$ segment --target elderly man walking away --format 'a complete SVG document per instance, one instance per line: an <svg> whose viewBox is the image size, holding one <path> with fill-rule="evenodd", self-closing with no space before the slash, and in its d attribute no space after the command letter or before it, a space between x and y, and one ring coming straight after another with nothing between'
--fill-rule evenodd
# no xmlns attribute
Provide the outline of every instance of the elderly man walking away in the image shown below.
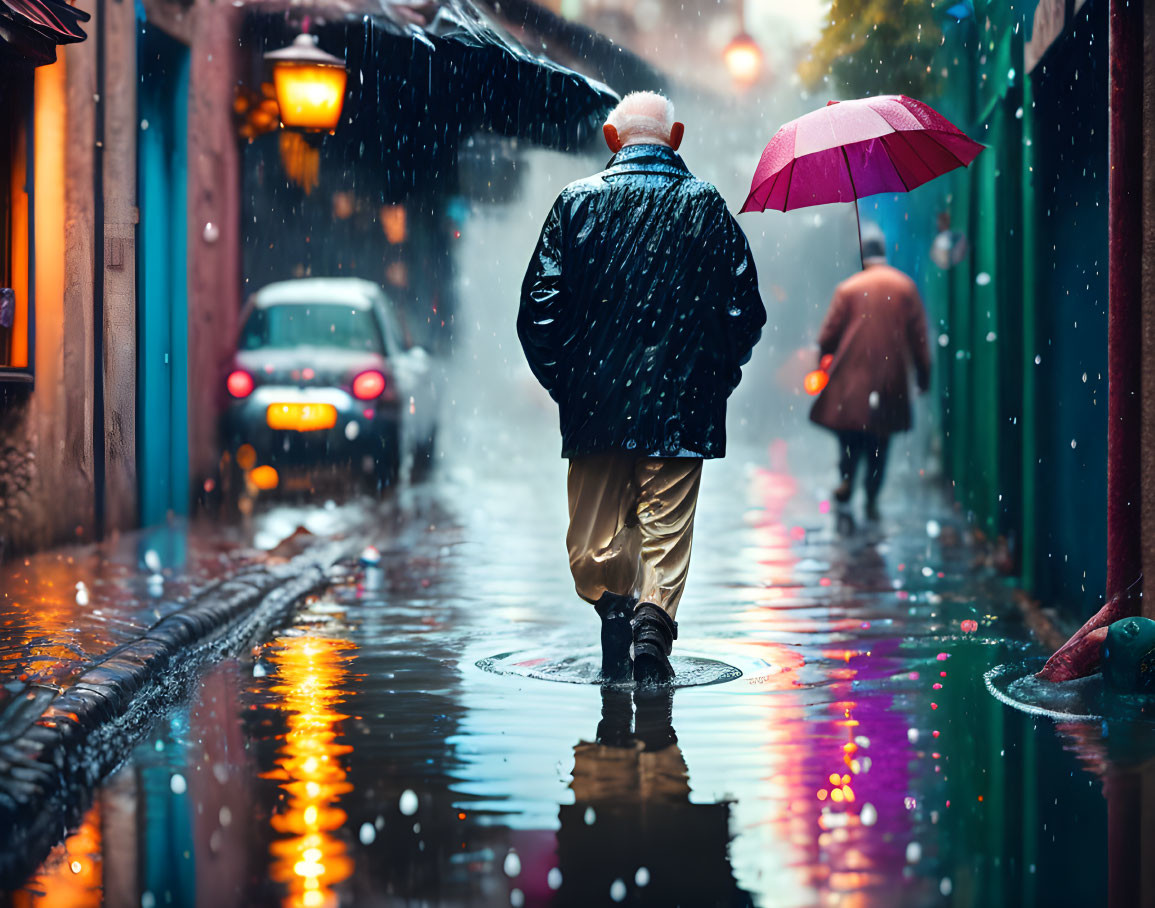
<svg viewBox="0 0 1155 908"><path fill-rule="evenodd" d="M693 177L677 153L684 129L667 98L651 93L629 94L608 117L603 133L613 156L604 171L566 187L552 206L523 283L517 330L532 371L559 406L563 457L569 458L569 559L578 594L593 605L601 618L602 678L607 681L667 682L674 676L669 657L678 628L674 619L688 573L693 525L703 459L725 456L725 407L766 321L754 265L745 237L714 186Z"/></svg>
<svg viewBox="0 0 1155 908"><path fill-rule="evenodd" d="M887 264L885 238L878 234L862 240L863 270L838 286L818 338L819 357L834 356L828 369L829 381L812 408L810 420L837 433L841 482L832 495L843 505L851 500L858 463L865 458L866 518L878 520L877 500L884 478L890 435L909 430L912 422L908 386L912 363L920 392L929 388L930 360L925 313L916 286L908 276Z"/></svg>

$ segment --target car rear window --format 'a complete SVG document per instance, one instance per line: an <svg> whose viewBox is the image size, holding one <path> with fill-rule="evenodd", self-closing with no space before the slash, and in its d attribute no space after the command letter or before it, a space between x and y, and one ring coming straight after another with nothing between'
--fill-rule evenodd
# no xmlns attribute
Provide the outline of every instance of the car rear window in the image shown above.
<svg viewBox="0 0 1155 908"><path fill-rule="evenodd" d="M277 305L252 310L242 329L239 346L244 350L268 349L289 349L308 346L346 349L384 354L384 348L380 329L372 312L335 304L296 305Z"/></svg>

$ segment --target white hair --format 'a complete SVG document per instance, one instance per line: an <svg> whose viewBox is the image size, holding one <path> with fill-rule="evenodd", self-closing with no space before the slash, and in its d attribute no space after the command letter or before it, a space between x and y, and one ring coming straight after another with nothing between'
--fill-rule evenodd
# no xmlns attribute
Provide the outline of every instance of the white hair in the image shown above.
<svg viewBox="0 0 1155 908"><path fill-rule="evenodd" d="M607 124L614 126L623 145L634 144L647 140L663 144L668 143L675 120L673 103L662 95L651 92L633 92L626 95L607 117Z"/></svg>

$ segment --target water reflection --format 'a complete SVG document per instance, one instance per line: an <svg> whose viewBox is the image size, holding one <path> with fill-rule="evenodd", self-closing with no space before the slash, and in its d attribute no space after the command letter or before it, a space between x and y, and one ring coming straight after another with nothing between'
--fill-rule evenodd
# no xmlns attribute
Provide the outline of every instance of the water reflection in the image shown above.
<svg viewBox="0 0 1155 908"><path fill-rule="evenodd" d="M282 904L288 908L320 908L338 903L333 887L351 876L353 865L345 842L335 834L346 822L346 813L338 805L343 795L351 791L345 758L353 748L338 741L346 715L338 710L349 693L344 689L355 645L346 639L325 636L312 629L298 636L283 636L273 643L267 656L277 670L279 682L271 688L281 701L270 705L286 714L288 724L274 769L261 777L278 780L286 796L284 809L272 815L271 826L281 836L270 845L270 876L288 889Z"/></svg>
<svg viewBox="0 0 1155 908"><path fill-rule="evenodd" d="M96 908L102 904L102 837L100 809L98 805L90 809L76 831L54 849L37 874L19 891L12 894L10 905L14 908Z"/></svg>
<svg viewBox="0 0 1155 908"><path fill-rule="evenodd" d="M692 803L688 769L672 725L673 689L634 692L606 687L602 689L602 715L594 741L583 741L575 746L571 787L575 803L560 806L557 848L560 876L557 904L587 906L630 898L631 904L751 905L751 898L737 887L728 859L730 803Z"/></svg>

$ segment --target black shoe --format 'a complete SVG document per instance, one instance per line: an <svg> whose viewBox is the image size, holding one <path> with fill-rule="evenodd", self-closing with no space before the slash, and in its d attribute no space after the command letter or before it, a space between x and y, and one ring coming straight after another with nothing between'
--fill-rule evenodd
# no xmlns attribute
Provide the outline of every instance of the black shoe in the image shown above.
<svg viewBox="0 0 1155 908"><path fill-rule="evenodd" d="M611 683L629 681L632 674L630 655L632 639L631 620L636 602L632 597L618 595L606 592L594 606L601 619L601 636L602 658L600 681Z"/></svg>
<svg viewBox="0 0 1155 908"><path fill-rule="evenodd" d="M849 502L853 493L853 489L850 479L844 481L832 491L832 496L838 503L845 504Z"/></svg>
<svg viewBox="0 0 1155 908"><path fill-rule="evenodd" d="M632 621L633 641L633 678L640 685L664 684L671 681L675 674L669 659L673 640L677 638L677 625L664 610L651 603L643 602L636 607Z"/></svg>
<svg viewBox="0 0 1155 908"><path fill-rule="evenodd" d="M867 520L871 522L880 522L881 516L875 499L868 499L865 512Z"/></svg>

